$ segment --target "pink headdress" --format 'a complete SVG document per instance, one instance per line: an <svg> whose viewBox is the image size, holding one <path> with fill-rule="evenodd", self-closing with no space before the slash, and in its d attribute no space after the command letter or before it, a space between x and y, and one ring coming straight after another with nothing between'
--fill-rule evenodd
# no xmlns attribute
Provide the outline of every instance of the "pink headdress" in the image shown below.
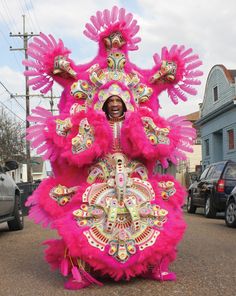
<svg viewBox="0 0 236 296"><path fill-rule="evenodd" d="M138 48L137 44L141 41L141 37L135 37L139 30L139 25L138 27L137 22L133 17L132 13L126 13L125 9L114 6L109 12L108 8L103 11L97 11L96 16L90 16L91 23L88 23L85 25L86 29L83 34L92 40L98 42L112 34L112 33L117 32L121 33L122 39L117 43L116 47L122 47L126 42L127 50L137 50ZM110 40L105 40L106 45ZM124 38L126 40L121 40Z"/></svg>
<svg viewBox="0 0 236 296"><path fill-rule="evenodd" d="M125 105L128 111L134 111L134 105L133 107L134 102L132 98L131 92L129 91L130 90L120 83L115 81L111 81L113 82L110 82L101 88L97 96L97 101L94 106L94 109L98 110L102 110L104 104L109 97L114 96L118 96L121 98Z"/></svg>

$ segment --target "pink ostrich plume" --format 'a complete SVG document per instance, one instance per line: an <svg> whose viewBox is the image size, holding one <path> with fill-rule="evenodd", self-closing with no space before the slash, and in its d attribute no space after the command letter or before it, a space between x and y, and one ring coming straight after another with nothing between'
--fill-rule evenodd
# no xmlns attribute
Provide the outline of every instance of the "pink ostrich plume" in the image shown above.
<svg viewBox="0 0 236 296"><path fill-rule="evenodd" d="M83 31L84 35L94 41L99 42L101 35L107 30L111 31L113 27L117 30L121 31L125 38L127 43L127 50L137 50L138 48L137 44L141 41L141 37L134 37L138 32L140 27L137 24L137 20L133 19L132 13L126 13L125 8L118 8L117 6L113 6L112 10L105 9L103 12L99 11L96 12L96 16L90 16L91 23L85 23L86 30Z"/></svg>
<svg viewBox="0 0 236 296"><path fill-rule="evenodd" d="M47 137L46 134L48 133L47 128L47 120L52 117L52 113L45 109L39 106L37 106L32 112L33 115L27 116L27 120L35 125L31 125L28 129L27 127L27 134L26 139L31 142L31 147L38 150L36 150L38 154L45 153L43 154L42 155L43 159L48 159L55 160L57 156L57 154L56 149L53 149L47 141Z"/></svg>
<svg viewBox="0 0 236 296"><path fill-rule="evenodd" d="M197 77L204 75L202 71L198 70L198 67L202 65L202 62L197 54L192 54L193 51L192 48L185 49L183 45L179 46L174 44L169 50L165 47L162 48L161 58L156 52L153 57L155 63L158 67L164 59L166 61L171 61L175 63L177 67L175 79L173 84L169 82L167 90L169 96L174 104L178 104L178 100L187 101L187 95L196 95L198 91L193 87L202 83Z"/></svg>

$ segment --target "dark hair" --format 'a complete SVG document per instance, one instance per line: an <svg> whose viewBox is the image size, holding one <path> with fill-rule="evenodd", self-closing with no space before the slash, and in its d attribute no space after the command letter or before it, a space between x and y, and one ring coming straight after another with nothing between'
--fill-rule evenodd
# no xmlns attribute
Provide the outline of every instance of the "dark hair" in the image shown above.
<svg viewBox="0 0 236 296"><path fill-rule="evenodd" d="M109 119L108 107L108 103L109 99L113 96L110 96L110 98L109 96L103 105L102 109L105 113L107 118ZM122 99L118 96L121 100L122 104L123 112L124 114L127 110L126 106Z"/></svg>

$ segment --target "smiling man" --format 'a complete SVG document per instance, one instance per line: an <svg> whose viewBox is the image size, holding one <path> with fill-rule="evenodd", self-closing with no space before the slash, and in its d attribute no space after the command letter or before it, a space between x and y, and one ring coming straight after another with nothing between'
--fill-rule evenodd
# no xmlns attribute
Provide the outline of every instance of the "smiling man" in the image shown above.
<svg viewBox="0 0 236 296"><path fill-rule="evenodd" d="M120 97L116 95L113 95L109 97L104 104L103 109L104 113L105 112L108 119L122 119L124 118L124 114L127 109L124 103Z"/></svg>

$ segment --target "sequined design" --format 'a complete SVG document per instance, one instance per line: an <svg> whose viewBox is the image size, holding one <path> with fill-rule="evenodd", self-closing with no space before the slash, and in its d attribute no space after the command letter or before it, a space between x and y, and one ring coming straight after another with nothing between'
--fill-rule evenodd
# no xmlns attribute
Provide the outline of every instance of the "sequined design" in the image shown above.
<svg viewBox="0 0 236 296"><path fill-rule="evenodd" d="M148 138L152 145L162 144L166 144L166 145L170 144L170 140L168 137L169 132L170 132L169 128L160 128L156 126L151 117L142 117L142 121L144 126L144 130L147 137Z"/></svg>
<svg viewBox="0 0 236 296"><path fill-rule="evenodd" d="M170 181L160 181L162 182L158 182L158 186L163 190L161 193L162 199L165 200L170 200L168 199L176 193L176 190L174 186L174 182Z"/></svg>
<svg viewBox="0 0 236 296"><path fill-rule="evenodd" d="M139 83L140 79L138 74L134 72L126 73L124 68L126 61L126 56L122 52L118 51L114 51L109 54L107 58L107 68L101 68L99 64L95 64L91 66L88 70L90 82L94 85L91 85L88 81L82 80L73 83L71 87L71 94L75 97L81 99L87 100L85 104L91 105L93 100L96 89L109 82L114 80L114 84L108 90L104 91L100 91L98 95L99 100L94 106L95 110L101 110L104 103L108 97L107 94L110 96L115 94L120 96L126 105L127 109L134 112L134 108L130 101L131 99L131 92L136 105L140 105L142 103L148 101L153 92L152 89L143 83ZM121 82L130 90L128 91L123 91L115 84L115 80Z"/></svg>
<svg viewBox="0 0 236 296"><path fill-rule="evenodd" d="M127 261L129 257L136 253L137 249L141 251L154 244L161 231L159 231L167 220L168 211L155 204L152 204L155 198L155 194L151 185L148 181L130 176L135 172L140 171L140 175L145 179L145 168L137 162L132 165L130 165L126 157L121 153L116 153L110 156L110 161L111 169L106 177L104 178L105 182L98 183L94 183L86 189L82 197L83 204L80 209L74 211L73 214L79 226L90 226L84 233L90 245L95 247L104 252L106 247L109 244L108 254L112 256L117 260L123 263ZM101 160L98 164L101 173Z"/></svg>
<svg viewBox="0 0 236 296"><path fill-rule="evenodd" d="M133 73L129 75L125 74L124 67L126 62L126 58L124 54L121 52L117 51L109 54L107 58L107 68L100 68L99 64L96 64L90 67L91 68L87 71L90 73L89 78L90 76L90 80L95 86L99 87L111 81L117 81L124 82L129 85L135 84L135 80L137 84L138 80L139 82L138 76Z"/></svg>
<svg viewBox="0 0 236 296"><path fill-rule="evenodd" d="M158 71L151 77L150 82L151 83L162 83L171 82L175 80L176 70L177 72L177 66L175 62L171 62L163 60L161 66L160 70Z"/></svg>
<svg viewBox="0 0 236 296"><path fill-rule="evenodd" d="M75 187L69 188L60 184L52 188L49 194L49 195L53 200L57 201L57 203L61 206L63 206L67 204L71 199L73 194L76 192L77 188Z"/></svg>
<svg viewBox="0 0 236 296"><path fill-rule="evenodd" d="M125 104L127 109L131 111L134 111L134 108L131 103L131 96L128 90L122 90L120 86L117 84L115 83L111 85L110 86L108 89L103 89L99 91L98 96L98 102L96 103L94 108L97 110L101 110L103 106L103 105L108 98L113 95L119 96L123 101Z"/></svg>
<svg viewBox="0 0 236 296"><path fill-rule="evenodd" d="M78 80L78 81L73 83L71 86L71 95L72 95L77 99L86 100L86 102L89 106L91 104L94 94L94 88L85 80Z"/></svg>
<svg viewBox="0 0 236 296"><path fill-rule="evenodd" d="M132 90L133 90L132 93L133 93L136 104L138 105L149 100L149 99L153 92L152 88L148 87L144 84L143 83L139 83L139 84L134 86Z"/></svg>
<svg viewBox="0 0 236 296"><path fill-rule="evenodd" d="M106 74L104 70L100 68L99 64L94 64L94 65L90 67L88 71L89 73L89 77L91 82L97 87L99 87L106 83Z"/></svg>
<svg viewBox="0 0 236 296"><path fill-rule="evenodd" d="M65 120L57 119L55 120L56 124L56 131L57 135L65 137L66 136L67 136L72 126L72 124L70 120L70 118L66 118Z"/></svg>
<svg viewBox="0 0 236 296"><path fill-rule="evenodd" d="M72 116L82 111L86 111L87 109L86 105L84 104L75 103L71 106L70 111L70 115L72 115Z"/></svg>
<svg viewBox="0 0 236 296"><path fill-rule="evenodd" d="M71 68L69 60L68 62L66 58L67 57L62 56L58 55L60 56L56 56L54 60L54 65L53 74L60 74L62 76L68 75L76 79L77 73Z"/></svg>
<svg viewBox="0 0 236 296"><path fill-rule="evenodd" d="M112 169L111 165L109 163L109 156L106 158L100 159L98 162L89 169L89 174L87 178L87 182L90 184L94 183L96 181L105 181L109 179L110 173Z"/></svg>
<svg viewBox="0 0 236 296"><path fill-rule="evenodd" d="M123 37L121 33L118 31L116 32L114 32L108 36L103 39L104 44L107 50L109 50L113 48L121 48L124 44L125 46L126 42Z"/></svg>
<svg viewBox="0 0 236 296"><path fill-rule="evenodd" d="M79 127L79 131L77 135L72 140L72 152L73 154L77 154L81 152L86 150L86 149L90 148L94 141L94 133L93 129L89 123L88 122L87 118L85 118L80 122Z"/></svg>
<svg viewBox="0 0 236 296"><path fill-rule="evenodd" d="M109 123L112 129L113 135L112 151L115 152L121 152L121 146L120 137L122 125L122 121L109 121Z"/></svg>
<svg viewBox="0 0 236 296"><path fill-rule="evenodd" d="M107 63L109 72L114 72L114 73L118 72L122 72L124 70L125 62L126 64L126 59L124 54L120 52L113 52L108 56L107 61Z"/></svg>

